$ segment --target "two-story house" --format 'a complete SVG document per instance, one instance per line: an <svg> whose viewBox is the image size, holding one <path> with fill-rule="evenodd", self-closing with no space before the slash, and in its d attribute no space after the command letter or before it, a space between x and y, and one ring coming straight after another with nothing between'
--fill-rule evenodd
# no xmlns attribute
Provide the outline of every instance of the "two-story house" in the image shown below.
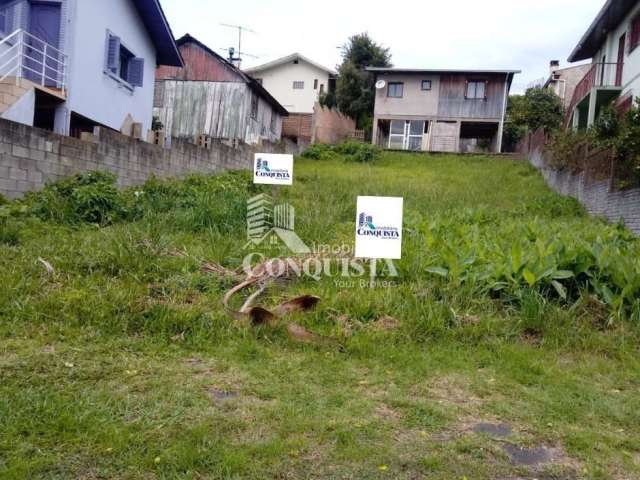
<svg viewBox="0 0 640 480"><path fill-rule="evenodd" d="M601 110L613 102L620 111L628 110L636 97L640 96L640 40L640 0L608 0L574 49L569 58L569 62L574 62L591 59L591 66L576 88L567 112L567 124L577 130L583 130L593 125Z"/></svg>
<svg viewBox="0 0 640 480"><path fill-rule="evenodd" d="M285 119L283 127L283 137L302 138L310 139L312 135L312 119L315 105L323 93L334 90L337 73L333 70L323 66L298 53L290 55L265 64L244 70L263 85L290 113L289 117Z"/></svg>
<svg viewBox="0 0 640 480"><path fill-rule="evenodd" d="M2 95L0 114L3 118L77 137L83 131L91 132L94 126L102 126L119 131L134 122L142 125L142 137L151 128L154 91L154 74L158 64L182 66L182 61L171 30L158 0L5 0L0 3L0 91Z"/></svg>
<svg viewBox="0 0 640 480"><path fill-rule="evenodd" d="M584 64L560 68L560 63L557 59L550 62L550 75L542 85L543 88L547 88L553 91L561 100L565 109L569 108L574 93L577 86L592 66Z"/></svg>
<svg viewBox="0 0 640 480"><path fill-rule="evenodd" d="M166 134L178 138L196 138L200 135L231 140L236 140L255 145L263 140L274 142L280 141L283 120L288 114L287 110L257 81L237 68L231 61L225 59L201 42L188 34L176 40L185 64L184 68L162 66L157 69L154 114L163 125Z"/></svg>
<svg viewBox="0 0 640 480"><path fill-rule="evenodd" d="M373 143L383 148L404 150L448 152L474 152L478 151L501 152L503 128L510 87L517 70L430 70L371 67L367 70L376 74L376 89L373 132Z"/></svg>

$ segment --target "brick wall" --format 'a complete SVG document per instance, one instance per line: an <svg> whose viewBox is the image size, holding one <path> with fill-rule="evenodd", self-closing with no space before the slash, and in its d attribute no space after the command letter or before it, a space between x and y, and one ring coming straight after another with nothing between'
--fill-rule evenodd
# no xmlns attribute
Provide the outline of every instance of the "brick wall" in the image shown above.
<svg viewBox="0 0 640 480"><path fill-rule="evenodd" d="M106 170L117 174L119 186L131 186L140 184L153 175L157 177L178 177L188 173L211 173L234 169L251 169L255 152L278 153L297 153L297 146L290 143L277 144L264 144L260 147L245 145L231 147L219 141L213 141L211 148L205 149L182 140L174 140L170 149L143 142L106 129L100 129L87 141L63 136L6 120L0 118L0 193L8 198L17 198L27 192L41 189L46 183L78 173L96 170Z"/></svg>
<svg viewBox="0 0 640 480"><path fill-rule="evenodd" d="M282 136L288 138L297 138L310 141L312 134L312 122L313 114L308 114L290 113L289 116L283 118L282 132Z"/></svg>
<svg viewBox="0 0 640 480"><path fill-rule="evenodd" d="M615 186L613 162L610 157L610 152L603 151L591 153L587 152L583 163L587 166L583 171L576 173L565 170L560 171L549 167L548 155L545 149L544 135L538 132L523 140L520 150L530 163L540 170L550 188L563 195L575 198L583 205L591 215L603 217L613 223L622 220L629 230L640 235L640 189L617 190ZM600 168L588 168L598 165Z"/></svg>
<svg viewBox="0 0 640 480"><path fill-rule="evenodd" d="M334 109L328 109L316 104L314 108L312 131L312 143L336 144L346 139L352 138L356 130L356 125L354 120Z"/></svg>

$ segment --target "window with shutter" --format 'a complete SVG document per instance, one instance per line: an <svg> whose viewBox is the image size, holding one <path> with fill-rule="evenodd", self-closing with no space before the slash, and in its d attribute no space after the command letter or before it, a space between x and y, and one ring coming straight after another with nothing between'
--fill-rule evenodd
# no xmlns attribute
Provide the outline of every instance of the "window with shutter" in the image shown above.
<svg viewBox="0 0 640 480"><path fill-rule="evenodd" d="M129 60L128 69L128 74L127 81L132 85L136 87L142 87L144 78L144 59L140 58L133 58Z"/></svg>
<svg viewBox="0 0 640 480"><path fill-rule="evenodd" d="M631 27L629 45L630 52L636 49L640 43L640 14L633 19L631 23Z"/></svg>
<svg viewBox="0 0 640 480"><path fill-rule="evenodd" d="M112 34L108 34L107 39L106 69L112 73L117 74L119 73L120 61L120 38Z"/></svg>
<svg viewBox="0 0 640 480"><path fill-rule="evenodd" d="M132 52L123 45L120 38L108 31L107 38L105 65L105 72L117 80L121 80L127 87L142 87L144 80L144 59L136 57Z"/></svg>

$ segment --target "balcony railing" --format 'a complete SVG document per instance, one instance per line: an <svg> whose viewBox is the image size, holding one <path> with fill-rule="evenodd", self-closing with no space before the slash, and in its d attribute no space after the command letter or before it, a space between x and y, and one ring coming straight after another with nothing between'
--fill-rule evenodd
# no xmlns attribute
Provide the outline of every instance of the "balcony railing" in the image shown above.
<svg viewBox="0 0 640 480"><path fill-rule="evenodd" d="M575 108L589 93L593 88L600 87L620 87L622 82L622 73L623 63L594 63L590 69L580 82L576 86L570 105L566 113L566 119L567 125L570 120Z"/></svg>
<svg viewBox="0 0 640 480"><path fill-rule="evenodd" d="M66 94L66 78L68 62L68 58L66 54L42 40L23 30L19 29L0 41L0 82L4 81L9 77L24 78L44 87L60 90L62 94Z"/></svg>

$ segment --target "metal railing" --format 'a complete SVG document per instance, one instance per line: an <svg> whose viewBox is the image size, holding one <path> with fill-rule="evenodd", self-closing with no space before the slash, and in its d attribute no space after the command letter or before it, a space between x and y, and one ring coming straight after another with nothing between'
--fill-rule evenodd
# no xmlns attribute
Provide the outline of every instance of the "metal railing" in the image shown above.
<svg viewBox="0 0 640 480"><path fill-rule="evenodd" d="M621 77L623 63L594 63L590 69L576 87L570 104L566 114L566 123L568 124L575 108L589 93L593 88L600 87L621 87L622 75Z"/></svg>
<svg viewBox="0 0 640 480"><path fill-rule="evenodd" d="M9 77L24 78L36 84L46 87L60 90L62 94L66 94L67 81L66 77L68 62L68 56L58 49L22 29L17 30L0 41L0 82L4 81Z"/></svg>

